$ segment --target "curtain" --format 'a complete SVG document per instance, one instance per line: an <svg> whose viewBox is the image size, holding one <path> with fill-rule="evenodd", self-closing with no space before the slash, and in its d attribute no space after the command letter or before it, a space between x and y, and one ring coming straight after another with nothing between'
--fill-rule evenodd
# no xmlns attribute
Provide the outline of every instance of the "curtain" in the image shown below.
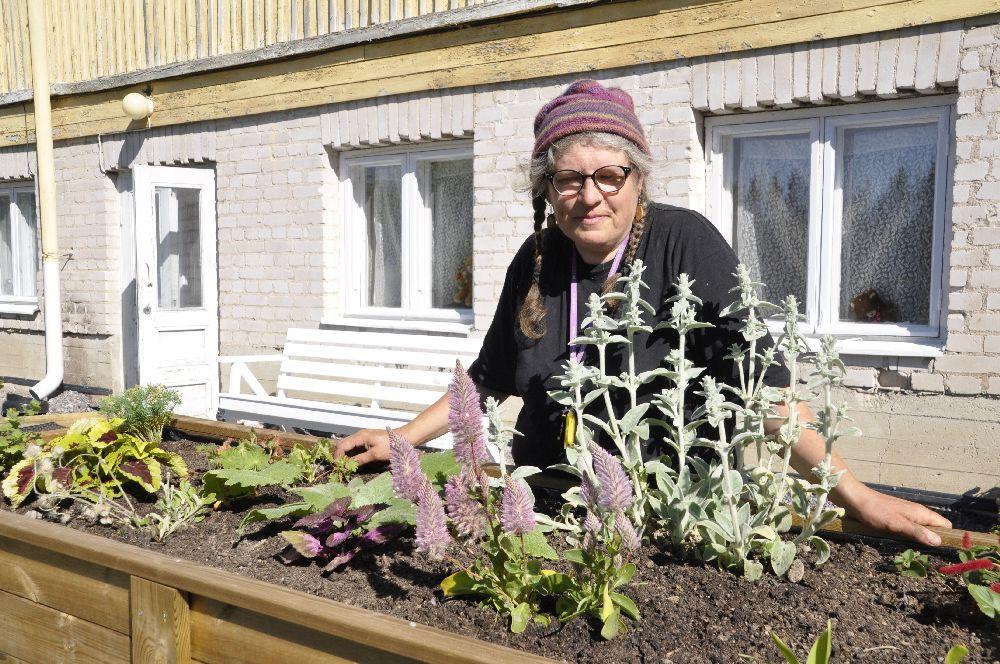
<svg viewBox="0 0 1000 664"><path fill-rule="evenodd" d="M810 164L810 138L808 134L742 137L733 139L733 181L734 243L739 259L748 267L753 278L764 284L763 299L778 305L789 293L798 299L801 311L805 311L807 277Z"/></svg>
<svg viewBox="0 0 1000 664"><path fill-rule="evenodd" d="M936 123L847 129L843 133L841 177L843 198L839 319L884 322L928 323L932 256L937 128Z"/></svg>
<svg viewBox="0 0 1000 664"><path fill-rule="evenodd" d="M17 266L19 273L19 295L26 297L36 296L36 278L38 267L38 235L35 196L34 191L23 191L16 194L16 200L19 217L18 248L14 254L18 257Z"/></svg>
<svg viewBox="0 0 1000 664"><path fill-rule="evenodd" d="M14 295L14 281L13 244L11 217L11 201L9 195L0 195L0 295Z"/></svg>
<svg viewBox="0 0 1000 664"><path fill-rule="evenodd" d="M471 263L472 259L473 197L473 165L471 159L430 162L430 205L432 212L433 261L432 266L432 308L471 308L472 296Z"/></svg>
<svg viewBox="0 0 1000 664"><path fill-rule="evenodd" d="M401 207L401 166L394 165L368 167L364 168L364 196L362 208L365 212L368 241L368 305L380 307L401 307L402 228Z"/></svg>

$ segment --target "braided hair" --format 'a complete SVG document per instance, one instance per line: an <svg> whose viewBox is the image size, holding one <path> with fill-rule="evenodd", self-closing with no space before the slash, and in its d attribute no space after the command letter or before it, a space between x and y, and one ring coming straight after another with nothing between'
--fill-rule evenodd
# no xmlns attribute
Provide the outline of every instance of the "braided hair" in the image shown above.
<svg viewBox="0 0 1000 664"><path fill-rule="evenodd" d="M546 310L542 301L539 283L541 275L543 248L542 226L546 216L546 200L543 194L533 197L534 225L534 231L533 235L534 245L533 268L531 285L521 309L519 316L519 324L523 333L530 338L535 339L541 338L545 332L545 322Z"/></svg>

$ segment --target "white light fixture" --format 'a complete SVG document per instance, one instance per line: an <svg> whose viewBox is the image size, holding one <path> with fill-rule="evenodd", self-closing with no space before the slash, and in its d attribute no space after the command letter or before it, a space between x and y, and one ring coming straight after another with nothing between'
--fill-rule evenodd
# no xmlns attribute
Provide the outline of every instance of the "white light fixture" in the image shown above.
<svg viewBox="0 0 1000 664"><path fill-rule="evenodd" d="M148 118L152 113L154 109L154 102L150 99L142 94L133 92L126 95L122 101L122 108L124 113L131 119L136 121Z"/></svg>

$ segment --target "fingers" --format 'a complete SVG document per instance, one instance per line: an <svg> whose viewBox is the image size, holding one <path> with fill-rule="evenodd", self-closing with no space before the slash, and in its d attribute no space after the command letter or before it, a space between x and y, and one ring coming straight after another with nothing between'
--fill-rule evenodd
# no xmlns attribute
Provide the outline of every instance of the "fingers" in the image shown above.
<svg viewBox="0 0 1000 664"><path fill-rule="evenodd" d="M353 460L360 466L362 466L377 460L374 450L369 449L365 451L352 457Z"/></svg>
<svg viewBox="0 0 1000 664"><path fill-rule="evenodd" d="M338 459L342 457L348 452L360 446L365 445L365 438L358 432L339 441L334 452L334 458Z"/></svg>

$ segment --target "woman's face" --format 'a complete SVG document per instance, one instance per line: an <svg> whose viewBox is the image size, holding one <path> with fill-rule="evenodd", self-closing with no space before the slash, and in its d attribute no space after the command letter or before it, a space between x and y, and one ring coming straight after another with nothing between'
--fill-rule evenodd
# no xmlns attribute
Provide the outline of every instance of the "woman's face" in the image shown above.
<svg viewBox="0 0 1000 664"><path fill-rule="evenodd" d="M556 224L575 245L583 260L589 264L598 264L612 259L622 239L628 234L637 209L642 184L638 173L633 170L628 176L623 187L615 193L605 193L599 190L592 179L585 177L583 188L575 194L559 195L550 183L547 190L547 197L554 210ZM602 167L610 165L631 166L626 154L617 150L583 144L572 144L558 156L553 167L552 172L566 169L573 170L588 176Z"/></svg>

